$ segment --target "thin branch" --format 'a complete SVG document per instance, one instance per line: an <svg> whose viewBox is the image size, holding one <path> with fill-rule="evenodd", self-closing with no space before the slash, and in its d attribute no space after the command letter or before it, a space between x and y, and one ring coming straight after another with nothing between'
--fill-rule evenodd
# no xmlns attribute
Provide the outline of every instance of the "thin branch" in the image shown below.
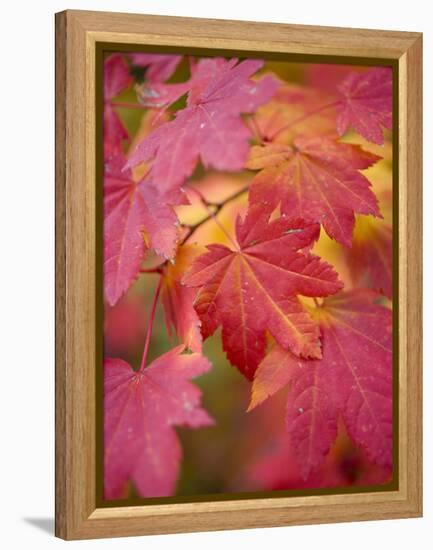
<svg viewBox="0 0 433 550"><path fill-rule="evenodd" d="M198 189L192 186L188 185L188 189L195 193L196 195L200 200L204 206L208 207L213 206L213 203L212 203L206 199L202 192Z"/></svg>
<svg viewBox="0 0 433 550"><path fill-rule="evenodd" d="M219 221L215 212L211 210L212 206L203 195L199 190L193 187L187 187L192 191L198 196L205 209L206 209L210 218L214 220L215 224L220 228L223 233L234 247L237 249L239 248L236 242L232 238L220 221Z"/></svg>
<svg viewBox="0 0 433 550"><path fill-rule="evenodd" d="M150 343L153 325L155 316L156 308L161 288L162 281L162 277L160 277L158 283L155 293L151 311L148 325L146 335L145 344L140 367L138 372L141 373L144 371L146 365L146 361Z"/></svg>
<svg viewBox="0 0 433 550"><path fill-rule="evenodd" d="M142 268L140 269L140 273L149 273L160 274L165 263L165 262L163 263L158 265L152 268Z"/></svg>
<svg viewBox="0 0 433 550"><path fill-rule="evenodd" d="M220 203L213 203L208 201L199 190L190 186L187 188L196 193L208 213L208 216L190 228L188 235L184 239L181 244L183 244L198 228L208 220L213 219L218 226L235 248L236 249L240 248L218 219L217 215L222 208L229 202L240 196L247 191L249 187L242 189L230 196ZM215 208L212 212L211 208Z"/></svg>
<svg viewBox="0 0 433 550"><path fill-rule="evenodd" d="M197 229L215 217L225 205L237 198L248 191L249 186L242 188L219 203L214 203L207 201L200 191L200 193L209 208L214 208L213 213L208 215L194 225L186 225L184 226L187 232L183 239L179 242L179 246L183 245L194 234ZM153 268L145 269L140 269L140 273L147 274L162 273L164 268L167 264L169 260L166 260Z"/></svg>
<svg viewBox="0 0 433 550"><path fill-rule="evenodd" d="M213 206L215 209L213 215L216 216L223 207L230 202L248 191L249 187L248 185L247 187L243 188L231 195L225 199L220 203L208 203L209 206ZM198 228L210 220L213 216L209 215L204 218L195 224L191 226L186 226L189 231L180 243L181 245L185 243L195 232Z"/></svg>

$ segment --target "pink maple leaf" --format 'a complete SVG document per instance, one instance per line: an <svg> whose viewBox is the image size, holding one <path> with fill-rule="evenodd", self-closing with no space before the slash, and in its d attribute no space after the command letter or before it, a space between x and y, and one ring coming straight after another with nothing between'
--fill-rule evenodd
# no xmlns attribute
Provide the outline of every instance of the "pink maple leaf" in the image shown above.
<svg viewBox="0 0 433 550"><path fill-rule="evenodd" d="M250 113L271 98L278 85L273 76L267 76L258 81L252 81L249 77L263 66L263 61L247 60L237 64L236 58L229 61L219 58L201 59L194 67L191 79L186 83L167 85L163 84L144 88L139 96L140 101L148 106L166 107L188 92L187 108L177 111L175 119L159 127L138 145L128 160L127 167L132 167L153 157L152 176L155 185L164 190L180 186L193 171L199 158L205 166L221 170L237 171L242 169L248 152L250 132L240 117L240 113Z"/></svg>
<svg viewBox="0 0 433 550"><path fill-rule="evenodd" d="M344 134L347 130L351 126L368 141L382 145L384 140L382 127L391 129L392 125L392 69L385 67L371 69L364 73L350 73L340 85L338 89L342 97L338 104L339 114L337 120L337 130L340 135Z"/></svg>
<svg viewBox="0 0 433 550"><path fill-rule="evenodd" d="M338 416L341 415L349 435L355 443L364 449L368 458L383 467L390 467L392 462L392 314L390 310L375 303L379 295L370 290L356 290L341 293L325 300L323 305L315 313L322 332L322 360L306 360L298 358L276 345L259 365L255 376L250 410L290 383L287 407L287 430L304 478L322 463L336 437Z"/></svg>
<svg viewBox="0 0 433 550"><path fill-rule="evenodd" d="M140 372L132 369L129 364L120 359L106 359L104 363L104 443L105 451L104 474L104 494L106 499L118 499L125 496L126 483L132 481L138 493L143 497L154 497L169 496L173 494L178 475L182 450L173 426L187 426L193 428L213 425L213 420L200 405L201 391L188 380L209 370L211 365L206 358L196 353L182 356L183 346L178 346L158 358Z"/></svg>
<svg viewBox="0 0 433 550"><path fill-rule="evenodd" d="M133 179L131 171L120 172L119 166L125 162L124 156L120 156L112 160L107 166L104 181L104 287L106 299L113 306L126 291L138 275L142 259L147 248L151 248L157 253L169 259L174 256L178 235L177 217L171 205L179 202L173 194L160 194L153 184L148 174L138 182Z"/></svg>
<svg viewBox="0 0 433 550"><path fill-rule="evenodd" d="M123 140L128 139L128 133L122 122L116 113L110 101L122 91L131 85L133 80L129 73L129 68L123 55L117 53L107 57L104 63L104 151L106 156L120 153L122 151L121 146Z"/></svg>

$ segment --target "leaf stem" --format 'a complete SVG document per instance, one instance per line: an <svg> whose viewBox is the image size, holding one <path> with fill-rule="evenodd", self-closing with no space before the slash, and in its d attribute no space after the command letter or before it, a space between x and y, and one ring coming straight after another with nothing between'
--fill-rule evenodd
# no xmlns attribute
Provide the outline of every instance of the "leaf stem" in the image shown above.
<svg viewBox="0 0 433 550"><path fill-rule="evenodd" d="M323 105L296 118L276 131L273 135L269 137L268 141L272 141L279 135L283 132L311 117L335 106L339 103L339 101L336 101Z"/></svg>
<svg viewBox="0 0 433 550"><path fill-rule="evenodd" d="M148 325L146 335L145 343L141 362L140 367L138 372L141 373L144 371L146 365L146 361L149 348L152 331L155 316L156 308L161 288L162 281L162 277L160 276L157 287L155 293L151 311Z"/></svg>

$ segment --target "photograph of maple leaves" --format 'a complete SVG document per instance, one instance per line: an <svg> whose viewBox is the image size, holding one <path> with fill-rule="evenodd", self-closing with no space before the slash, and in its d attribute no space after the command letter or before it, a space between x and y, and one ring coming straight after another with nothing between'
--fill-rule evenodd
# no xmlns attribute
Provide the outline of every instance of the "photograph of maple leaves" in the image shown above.
<svg viewBox="0 0 433 550"><path fill-rule="evenodd" d="M112 500L334 488L384 486L392 480L393 435L392 364L392 68L150 53L107 53L104 57L103 147L104 151L103 208L104 365L103 376L104 500Z"/></svg>

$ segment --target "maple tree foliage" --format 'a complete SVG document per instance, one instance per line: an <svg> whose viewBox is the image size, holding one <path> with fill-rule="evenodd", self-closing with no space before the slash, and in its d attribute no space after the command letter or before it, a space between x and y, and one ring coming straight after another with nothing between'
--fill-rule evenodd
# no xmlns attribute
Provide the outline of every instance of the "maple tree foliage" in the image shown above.
<svg viewBox="0 0 433 550"><path fill-rule="evenodd" d="M392 318L390 309L374 303L378 295L368 290L357 290L343 293L327 299L315 312L322 332L322 360L304 361L277 345L270 351L257 370L254 382L250 409L254 407L286 385L291 383L287 407L287 426L297 458L302 465L303 476L307 477L311 470L320 465L336 437L338 415L341 414L347 430L352 439L363 448L372 460L383 466L390 466L392 462Z"/></svg>
<svg viewBox="0 0 433 550"><path fill-rule="evenodd" d="M159 194L148 174L135 181L131 171L119 171L125 159L121 156L112 160L106 170L104 181L104 276L106 297L110 305L114 304L129 287L138 274L145 250L150 247L156 252L166 257L173 257L178 233L176 224L177 220L176 214L170 204L172 200L169 192L163 195Z"/></svg>
<svg viewBox="0 0 433 550"><path fill-rule="evenodd" d="M206 340L215 341L221 328L221 346L235 374L251 387L251 402L242 412L249 417L275 399L281 388L288 392L283 432L275 436L275 451L244 468L245 483L269 489L336 486L358 483L385 483L392 471L392 222L389 215L391 198L378 192L376 170L388 162L386 146L392 126L392 71L388 68L321 66L305 70L306 82L291 82L291 68L274 74L264 61L131 52L110 54L104 61L104 294L106 311L105 350L116 356L104 359L104 497L113 500L136 494L142 497L172 496L176 491L182 463L182 446L175 428L185 426L194 434L214 424L212 407L209 414L201 405L201 391L191 380L210 370ZM166 336L167 344L150 363L146 362L150 343ZM128 302L132 286L150 301L140 312L141 302ZM136 368L136 349L145 332L141 364ZM155 319L166 321L155 336ZM365 473L351 480L352 469Z"/></svg>
<svg viewBox="0 0 433 550"><path fill-rule="evenodd" d="M338 105L340 111L337 120L337 129L340 135L344 134L351 125L360 134L368 140L378 144L383 144L383 127L391 130L392 122L392 72L390 68L385 67L381 68L374 68L364 73L350 73L337 88L342 97Z"/></svg>
<svg viewBox="0 0 433 550"><path fill-rule="evenodd" d="M358 171L367 168L378 160L377 156L362 150L357 146L338 142L324 138L313 138L297 137L291 145L273 144L252 147L247 166L253 169L262 169L252 182L250 194L251 204L261 204L271 212L279 203L283 212L321 223L329 236L347 246L351 245L353 228L355 223L354 212L380 216L376 198L371 190L369 180Z"/></svg>
<svg viewBox="0 0 433 550"><path fill-rule="evenodd" d="M178 346L160 357L140 372L135 371L124 361L117 359L107 359L104 364L105 423L104 431L105 443L105 496L110 499L122 497L127 481L133 480L141 496L166 496L172 494L177 479L181 449L173 427L181 425L196 427L213 425L213 421L204 409L200 408L200 390L188 381L211 368L209 361L199 354L182 355L183 346Z"/></svg>
<svg viewBox="0 0 433 550"><path fill-rule="evenodd" d="M127 63L122 55L118 54L113 54L106 59L104 65L104 153L107 158L112 154L117 154L121 152L123 140L127 140L129 136L127 131L121 120L118 116L112 104L112 100L121 92L125 89L129 87L132 82Z"/></svg>
<svg viewBox="0 0 433 550"><path fill-rule="evenodd" d="M248 153L250 131L240 118L240 114L252 112L261 104L270 99L276 89L276 83L272 77L265 77L259 81L253 81L249 79L264 63L260 61L248 60L238 63L236 59L228 61L221 58L201 59L193 68L191 79L187 83L146 87L140 95L143 104L152 106L163 107L171 104L184 94L188 93L187 107L176 112L176 118L157 129L138 145L128 161L128 167L155 157L152 166L152 178L160 188L165 190L182 185L186 177L191 175L200 156L202 164L221 170L241 170Z"/></svg>
<svg viewBox="0 0 433 550"><path fill-rule="evenodd" d="M222 245L208 245L208 252L196 259L184 280L185 285L201 288L194 305L202 323L202 330L205 337L213 333L220 323L223 328L223 346L232 364L238 367L248 378L252 379L256 368L264 354L266 344L265 331L269 331L284 348L291 349L298 355L306 357L317 357L321 355L317 329L297 298L299 294L307 296L325 296L337 292L342 285L332 267L308 252L298 252L312 245L319 235L319 225L282 217L269 223L266 216L261 216L252 209L243 222L238 217L236 229L237 241L234 251Z"/></svg>
<svg viewBox="0 0 433 550"><path fill-rule="evenodd" d="M176 264L168 263L164 269L162 283L162 292L161 296L166 318L167 328L170 334L173 330L186 347L196 352L202 352L201 322L197 313L193 305L197 292L195 289L188 287L182 283L183 276L193 261L201 252L201 248L190 244L185 244L179 248L176 257Z"/></svg>

